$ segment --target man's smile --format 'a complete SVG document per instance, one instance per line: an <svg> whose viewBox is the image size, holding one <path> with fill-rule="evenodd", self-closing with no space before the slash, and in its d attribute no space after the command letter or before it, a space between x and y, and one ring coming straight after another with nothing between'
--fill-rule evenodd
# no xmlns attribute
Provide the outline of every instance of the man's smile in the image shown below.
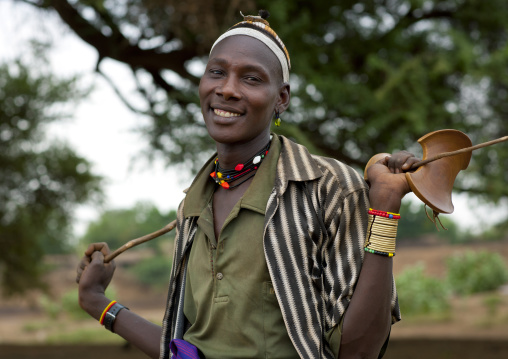
<svg viewBox="0 0 508 359"><path fill-rule="evenodd" d="M237 117L242 115L239 113L232 112L219 109L213 109L214 113L219 116L222 117L230 118L231 117Z"/></svg>

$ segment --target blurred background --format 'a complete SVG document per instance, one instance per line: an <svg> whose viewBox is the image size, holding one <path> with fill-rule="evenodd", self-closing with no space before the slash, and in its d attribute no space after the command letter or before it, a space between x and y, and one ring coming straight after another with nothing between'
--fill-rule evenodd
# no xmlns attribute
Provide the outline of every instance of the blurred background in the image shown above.
<svg viewBox="0 0 508 359"><path fill-rule="evenodd" d="M1 0L0 7L0 245L0 358L61 358L87 356L126 358L145 357L114 334L108 333L78 308L74 269L87 243L106 241L114 250L129 240L157 230L175 218L175 211L200 164L213 152L200 111L196 90L212 43L228 27L241 20L239 13L256 14L260 8L271 11L270 23L284 41L291 56L291 106L277 132L307 146L314 153L336 158L362 171L369 158L376 153L406 149L422 157L418 138L434 130L452 128L465 132L475 144L508 135L508 3L504 0L447 0L311 1L127 0ZM403 321L393 326L387 358L500 358L508 354L508 144L500 144L474 152L469 168L458 175L453 192L454 214L439 216L446 230L439 230L427 218L423 204L411 194L404 199L395 260L395 273ZM162 322L173 242L171 233L120 255L110 295L156 323Z"/></svg>

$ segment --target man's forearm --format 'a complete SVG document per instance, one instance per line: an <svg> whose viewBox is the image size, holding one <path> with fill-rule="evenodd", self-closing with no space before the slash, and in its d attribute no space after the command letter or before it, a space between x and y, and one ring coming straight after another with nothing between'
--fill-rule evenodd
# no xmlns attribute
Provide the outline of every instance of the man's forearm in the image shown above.
<svg viewBox="0 0 508 359"><path fill-rule="evenodd" d="M390 331L391 319L392 273L393 259L374 254L366 253L365 258L354 294L345 314L339 354L339 358L377 358L382 347Z"/></svg>
<svg viewBox="0 0 508 359"><path fill-rule="evenodd" d="M113 327L114 332L142 351L150 357L155 359L159 358L160 349L161 327L147 320L128 310L124 309L119 312L114 322ZM102 312L111 301L103 295L96 294L83 298L80 303L83 309L98 321Z"/></svg>
<svg viewBox="0 0 508 359"><path fill-rule="evenodd" d="M119 314L115 322L114 331L133 345L145 353L151 358L155 359L159 358L160 349L161 327L148 321L132 312L123 309Z"/></svg>

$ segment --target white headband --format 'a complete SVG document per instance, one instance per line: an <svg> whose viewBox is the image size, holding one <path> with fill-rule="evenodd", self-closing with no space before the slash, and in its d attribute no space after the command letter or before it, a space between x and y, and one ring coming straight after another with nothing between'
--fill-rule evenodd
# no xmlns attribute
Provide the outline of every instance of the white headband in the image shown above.
<svg viewBox="0 0 508 359"><path fill-rule="evenodd" d="M275 44L273 40L266 35L261 32L261 31L250 28L243 27L239 27L228 31L223 34L216 40L211 49L210 54L215 46L221 41L226 38L230 36L237 35L244 35L249 36L255 38L259 40L269 47L272 52L276 55L281 65L283 74L283 82L289 82L289 70L288 61L283 51Z"/></svg>

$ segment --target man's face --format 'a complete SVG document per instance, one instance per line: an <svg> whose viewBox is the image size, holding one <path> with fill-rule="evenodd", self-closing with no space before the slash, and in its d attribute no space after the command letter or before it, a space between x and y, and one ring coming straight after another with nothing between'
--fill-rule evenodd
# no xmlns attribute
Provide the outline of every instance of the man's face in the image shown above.
<svg viewBox="0 0 508 359"><path fill-rule="evenodd" d="M271 50L259 40L248 36L234 35L223 40L215 46L210 56L206 69L199 86L199 93L202 111L209 134L216 142L228 144L243 143L250 141L264 132L268 133L271 120L274 112L281 100L282 77L280 64Z"/></svg>

